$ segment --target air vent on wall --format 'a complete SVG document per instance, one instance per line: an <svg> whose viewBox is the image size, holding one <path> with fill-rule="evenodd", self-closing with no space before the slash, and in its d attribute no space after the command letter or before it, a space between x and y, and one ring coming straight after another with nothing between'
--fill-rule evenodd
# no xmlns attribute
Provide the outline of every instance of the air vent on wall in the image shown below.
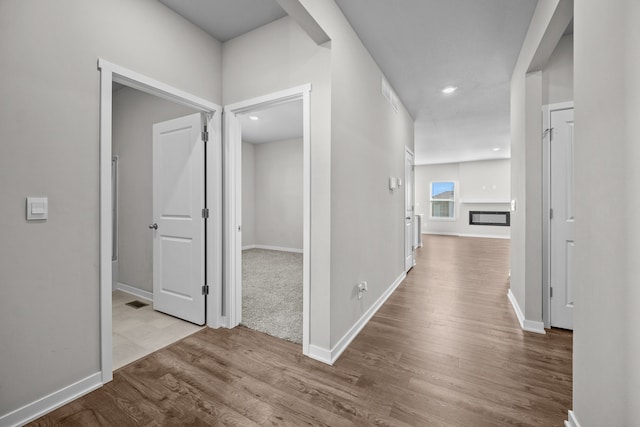
<svg viewBox="0 0 640 427"><path fill-rule="evenodd" d="M396 113L398 112L398 103L397 96L390 85L388 81L383 77L381 79L381 90L382 94L387 100L390 104Z"/></svg>

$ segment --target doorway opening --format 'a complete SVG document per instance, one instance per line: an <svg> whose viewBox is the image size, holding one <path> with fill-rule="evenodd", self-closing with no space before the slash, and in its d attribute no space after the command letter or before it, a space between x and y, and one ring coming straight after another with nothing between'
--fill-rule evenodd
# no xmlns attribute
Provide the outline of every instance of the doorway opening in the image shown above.
<svg viewBox="0 0 640 427"><path fill-rule="evenodd" d="M302 100L295 100L239 115L242 139L241 149L242 153L242 314L241 325L302 345L303 291L303 137Z"/></svg>
<svg viewBox="0 0 640 427"><path fill-rule="evenodd" d="M543 246L543 272L545 279L543 309L545 326L573 330L574 286L574 226L575 222L573 181L574 171L574 113L573 102L567 102L543 106L544 210L550 214L545 216L543 227L544 231Z"/></svg>
<svg viewBox="0 0 640 427"><path fill-rule="evenodd" d="M302 354L308 354L309 340L310 271L309 266L310 228L310 147L309 102L310 84L225 106L225 254L229 254L225 263L225 280L227 284L225 317L228 328L242 324L294 342L302 342ZM257 130L264 142L251 145L251 126L259 128L261 119L267 121L273 118L274 130L286 133L264 138L265 130ZM271 294L270 310L259 295ZM257 281L270 284L260 289L256 286ZM254 180L253 188L245 182Z"/></svg>
<svg viewBox="0 0 640 427"><path fill-rule="evenodd" d="M113 253L114 257L112 306L113 336L113 370L117 369L199 330L204 321L204 297L201 291L204 269L204 219L200 218L199 206L203 205L204 169L203 143L198 139L202 126L201 114L196 110L120 84L114 84L112 96L112 152L114 157L112 210L113 214ZM201 200L193 200L198 206L186 206L191 200L174 196L189 194ZM172 221L182 221L188 228L176 229ZM185 260L184 253L176 244L188 248L191 256ZM168 206L174 211L169 215L157 211ZM188 156L181 158L178 152L188 150ZM191 179L180 179L175 175L185 175ZM169 159L163 158L168 149L171 155ZM168 192L174 195L170 201L165 196ZM172 239L165 239L168 230ZM163 254L173 254L168 260Z"/></svg>
<svg viewBox="0 0 640 427"><path fill-rule="evenodd" d="M101 361L102 383L110 382L113 377L113 332L114 328L112 308L114 300L113 274L122 279L123 241L118 242L118 272L113 268L114 222L112 161L114 144L113 84L117 83L128 88L169 101L196 113L191 115L196 126L188 130L181 124L161 146L160 152L165 154L159 160L172 158L171 166L176 158L184 160L181 167L173 171L177 185L186 188L197 182L204 190L195 192L207 203L198 209L198 220L208 210L207 226L190 238L178 233L172 240L173 246L165 245L161 247L168 259L184 255L188 246L198 245L202 250L202 268L196 269L206 274L200 293L209 288L208 295L201 301L202 319L206 317L208 326L218 327L220 323L221 246L222 166L220 128L220 106L135 72L100 59L98 65L101 74L100 143L100 284ZM168 211L161 214L163 221L167 217L180 217L185 220L195 220L196 215L192 212L187 216L180 208L186 205L184 196L185 192L174 187L163 193L174 196L164 198L153 195L152 200L167 200ZM194 138L185 138L185 133L205 140L207 135L200 132L200 124L205 124L208 135L208 147L201 156L201 162L188 163L197 144ZM144 232L158 233L165 226L152 227L157 223L152 216L143 223ZM118 157L120 206L122 206L124 157ZM205 165L209 174L196 175L192 169L198 163L204 171ZM172 290L177 298L181 290L164 286L163 291ZM134 295L142 299L150 294L145 291ZM166 267L163 274L170 275L177 272ZM150 167L156 162L147 157ZM184 177L188 175L196 178L190 181ZM124 215L119 215L119 227ZM172 130L163 129L168 136ZM182 142L191 141L188 147ZM129 184L138 183L134 178ZM196 243L187 243L191 238ZM182 299L189 299L185 294Z"/></svg>

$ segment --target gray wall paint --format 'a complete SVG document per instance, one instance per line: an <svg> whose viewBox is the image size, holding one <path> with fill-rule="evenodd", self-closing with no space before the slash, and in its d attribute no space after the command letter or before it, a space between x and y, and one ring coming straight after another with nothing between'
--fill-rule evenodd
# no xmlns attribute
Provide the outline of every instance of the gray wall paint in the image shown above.
<svg viewBox="0 0 640 427"><path fill-rule="evenodd" d="M119 267L118 282L153 293L153 239L147 225L153 222L152 141L152 124L192 114L197 111L130 88L124 88L115 92L113 96L113 124L112 128L113 154L119 156L118 208L119 248Z"/></svg>
<svg viewBox="0 0 640 427"><path fill-rule="evenodd" d="M575 2L575 158L576 224L574 337L573 408L581 425L585 427L608 425L623 426L637 425L640 413L640 341L637 334L640 321L640 288L637 281L640 276L640 227L637 218L640 207L640 170L638 166L640 130L640 58L636 52L640 35L640 3L636 1L603 2L596 0L581 0Z"/></svg>
<svg viewBox="0 0 640 427"><path fill-rule="evenodd" d="M517 209L511 216L511 290L527 320L542 322L542 152L540 148L542 123L541 112L543 96L542 71L572 16L572 0L545 0L538 3L515 67L511 82L511 198L517 202Z"/></svg>
<svg viewBox="0 0 640 427"><path fill-rule="evenodd" d="M242 143L243 170L242 174L243 184L243 246L262 245L302 250L303 246L303 144L301 139L255 144Z"/></svg>
<svg viewBox="0 0 640 427"><path fill-rule="evenodd" d="M256 244L255 235L255 184L256 186L255 173L256 164L255 159L255 145L243 142L241 150L242 152L242 246L244 247Z"/></svg>
<svg viewBox="0 0 640 427"><path fill-rule="evenodd" d="M509 211L510 185L510 160L506 159L484 161L431 165L416 166L415 173L416 203L416 214L424 214L422 232L426 233L464 235L477 235L493 237L509 237L511 228L500 226L487 226L469 225L469 211ZM436 220L430 219L430 186L432 181L453 181L457 182L456 209L456 220ZM468 203L479 201L501 201L504 203Z"/></svg>
<svg viewBox="0 0 640 427"><path fill-rule="evenodd" d="M574 74L573 65L573 35L571 34L562 37L558 43L543 71L543 105L558 103L562 102L573 101L573 78Z"/></svg>
<svg viewBox="0 0 640 427"><path fill-rule="evenodd" d="M330 290L331 186L331 50L329 45L322 47L315 44L291 18L285 17L251 32L223 43L223 99L225 105L308 83L312 85L310 100L311 118L311 242L310 255L311 275L310 344L328 349L330 340L329 331L330 319L329 302Z"/></svg>
<svg viewBox="0 0 640 427"><path fill-rule="evenodd" d="M413 150L414 136L414 122L401 104L397 114L381 94L381 72L335 3L330 1L303 0L303 4L331 38L331 218L331 345L334 346L404 270L404 193L402 189L392 192L388 188L388 176L404 177L405 145ZM355 288L361 280L368 280L369 291L358 301Z"/></svg>
<svg viewBox="0 0 640 427"><path fill-rule="evenodd" d="M156 1L101 0L44 2L36 0L5 0L0 3L0 66L3 77L0 82L0 180L2 199L0 206L0 275L0 341L11 345L0 345L0 416L100 371L99 303L99 202L99 73L96 60L100 57L218 103L221 99L221 47L219 43ZM49 221L42 223L26 223L24 198L29 195L49 196Z"/></svg>
<svg viewBox="0 0 640 427"><path fill-rule="evenodd" d="M303 250L303 144L301 139L295 139L255 145L255 244L264 245Z"/></svg>
<svg viewBox="0 0 640 427"><path fill-rule="evenodd" d="M403 215L404 205L404 191L389 192L388 176L404 177L404 146L413 147L413 121L403 106L397 114L380 94L382 74L334 2L303 0L302 4L331 38L331 42L319 48L290 18L285 18L223 44L224 83L224 103L231 103L305 83L312 82L311 105L311 181L312 185L311 264L311 344L327 349L334 346L403 271L404 235ZM369 280L369 291L362 300L358 300L353 289L360 280Z"/></svg>

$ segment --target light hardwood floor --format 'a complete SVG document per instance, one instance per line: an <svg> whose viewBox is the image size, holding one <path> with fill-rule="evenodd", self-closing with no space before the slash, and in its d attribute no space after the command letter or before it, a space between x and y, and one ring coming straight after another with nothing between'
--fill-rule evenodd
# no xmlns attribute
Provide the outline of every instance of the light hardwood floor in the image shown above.
<svg viewBox="0 0 640 427"><path fill-rule="evenodd" d="M112 382L36 421L34 425L239 425L312 425L485 426L518 425L561 426L571 405L571 367L572 333L554 329L543 335L521 331L507 299L509 241L505 240L426 236L425 247L418 251L418 264L332 368L302 356L300 346L240 327L232 330L205 329L116 372Z"/></svg>

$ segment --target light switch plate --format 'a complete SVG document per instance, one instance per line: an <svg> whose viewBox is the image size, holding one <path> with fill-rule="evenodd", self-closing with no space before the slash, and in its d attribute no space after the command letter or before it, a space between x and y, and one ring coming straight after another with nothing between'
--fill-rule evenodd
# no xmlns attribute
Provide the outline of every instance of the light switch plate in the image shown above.
<svg viewBox="0 0 640 427"><path fill-rule="evenodd" d="M511 211L514 212L516 211L516 200L511 200Z"/></svg>
<svg viewBox="0 0 640 427"><path fill-rule="evenodd" d="M48 197L27 197L26 210L26 216L28 221L47 220L48 218Z"/></svg>

